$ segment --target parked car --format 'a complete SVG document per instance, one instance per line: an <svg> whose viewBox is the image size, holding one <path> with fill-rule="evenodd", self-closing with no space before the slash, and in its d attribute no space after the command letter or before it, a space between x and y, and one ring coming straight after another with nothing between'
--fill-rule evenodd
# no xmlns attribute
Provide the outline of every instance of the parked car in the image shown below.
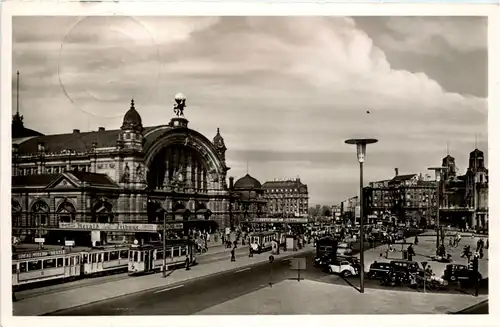
<svg viewBox="0 0 500 327"><path fill-rule="evenodd" d="M346 260L341 260L343 261L335 261L329 264L329 273L341 274L342 276L346 278L351 276L355 276L359 274L359 269L356 264L353 263Z"/></svg>
<svg viewBox="0 0 500 327"><path fill-rule="evenodd" d="M379 279L383 278L390 272L392 267L390 263L386 262L376 262L376 261L370 265L370 268L366 275L367 275L368 278L373 279Z"/></svg>
<svg viewBox="0 0 500 327"><path fill-rule="evenodd" d="M475 273L474 271L470 270L468 266L459 264L447 264L443 277L444 280L451 282L471 282L475 279L478 281L482 280L482 276L479 272Z"/></svg>
<svg viewBox="0 0 500 327"><path fill-rule="evenodd" d="M351 255L353 251L351 245L348 243L339 243L337 249L337 255L345 256L347 255Z"/></svg>
<svg viewBox="0 0 500 327"><path fill-rule="evenodd" d="M396 260L390 262L391 268L398 271L402 271L408 273L412 273L422 277L424 276L424 270L419 266L418 262L411 261L405 260Z"/></svg>
<svg viewBox="0 0 500 327"><path fill-rule="evenodd" d="M410 280L410 276L407 272L402 270L398 270L391 268L391 270L384 275L380 281L381 285L394 287L395 286L402 286L406 284L409 284Z"/></svg>
<svg viewBox="0 0 500 327"><path fill-rule="evenodd" d="M318 257L315 257L313 261L313 266L319 268L326 268L334 259L331 254L328 253Z"/></svg>

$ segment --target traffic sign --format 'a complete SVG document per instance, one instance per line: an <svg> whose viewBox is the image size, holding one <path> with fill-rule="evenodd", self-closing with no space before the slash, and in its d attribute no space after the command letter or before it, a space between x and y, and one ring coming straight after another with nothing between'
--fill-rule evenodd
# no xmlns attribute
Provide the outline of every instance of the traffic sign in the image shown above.
<svg viewBox="0 0 500 327"><path fill-rule="evenodd" d="M429 262L423 261L421 263L424 269L425 269L428 263Z"/></svg>
<svg viewBox="0 0 500 327"><path fill-rule="evenodd" d="M43 238L35 238L35 243L44 243L45 241L45 239Z"/></svg>
<svg viewBox="0 0 500 327"><path fill-rule="evenodd" d="M290 265L291 269L298 270L305 270L306 268L306 259L304 258L292 258L294 259L290 260Z"/></svg>

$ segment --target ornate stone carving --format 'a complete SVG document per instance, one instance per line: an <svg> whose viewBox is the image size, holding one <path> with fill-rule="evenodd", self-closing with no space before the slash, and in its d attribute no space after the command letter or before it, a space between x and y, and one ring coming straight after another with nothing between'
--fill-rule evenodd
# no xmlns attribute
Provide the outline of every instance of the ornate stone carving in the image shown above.
<svg viewBox="0 0 500 327"><path fill-rule="evenodd" d="M128 163L126 163L124 170L124 172L119 182L128 183L130 179L130 169L128 165Z"/></svg>

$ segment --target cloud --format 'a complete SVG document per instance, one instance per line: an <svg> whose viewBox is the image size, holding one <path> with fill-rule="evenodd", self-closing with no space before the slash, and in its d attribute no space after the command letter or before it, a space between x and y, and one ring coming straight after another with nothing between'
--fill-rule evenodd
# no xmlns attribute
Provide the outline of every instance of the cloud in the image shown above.
<svg viewBox="0 0 500 327"><path fill-rule="evenodd" d="M78 24L65 18L57 30L54 19L16 19L14 27L14 68L22 71L22 110L31 128L47 133L60 133L77 129L118 128L133 96L145 125L166 124L171 117L173 95L180 91L188 96L186 113L191 127L212 138L219 126L228 148L227 157L235 177L245 175L245 161L253 161L251 173L261 180L300 175L309 186L312 203L335 203L353 194L343 187L351 180L355 188L357 177L354 150L343 143L346 138L367 136L376 137L380 142L369 149L367 180L391 178L393 167L399 167L400 171L419 172L440 161L443 156L446 142L450 143L458 163L464 165L477 132L484 147L487 139L487 99L448 91L428 73L394 68L379 44L350 17L168 17L112 18L84 19ZM417 19L405 25L401 19L387 20L386 36L407 44L406 52L434 38L432 25L457 53L486 47L485 37L460 43L458 37L464 22L476 35L481 34L483 21L449 18L438 24L434 19ZM65 124L52 124L59 117L64 117ZM459 64L450 74L466 69ZM68 99L59 84L62 79ZM61 51L61 42L70 30L66 40ZM46 24L50 32L41 31ZM81 109L93 114L87 116Z"/></svg>
<svg viewBox="0 0 500 327"><path fill-rule="evenodd" d="M464 53L481 50L485 50L487 46L487 18L481 17L411 17L411 24L408 17L390 17L386 23L387 28L394 32L394 36L388 34L384 36L383 41L384 45L402 52L414 52L428 54L439 54L441 49L439 42L444 41L447 46Z"/></svg>

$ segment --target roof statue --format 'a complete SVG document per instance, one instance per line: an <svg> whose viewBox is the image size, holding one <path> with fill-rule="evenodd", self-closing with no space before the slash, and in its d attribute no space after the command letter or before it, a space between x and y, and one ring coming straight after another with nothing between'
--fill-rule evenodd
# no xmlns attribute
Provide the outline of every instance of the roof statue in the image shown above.
<svg viewBox="0 0 500 327"><path fill-rule="evenodd" d="M183 112L186 106L186 97L181 93L179 93L175 95L174 100L174 106L173 110L177 117L184 116L184 114Z"/></svg>

